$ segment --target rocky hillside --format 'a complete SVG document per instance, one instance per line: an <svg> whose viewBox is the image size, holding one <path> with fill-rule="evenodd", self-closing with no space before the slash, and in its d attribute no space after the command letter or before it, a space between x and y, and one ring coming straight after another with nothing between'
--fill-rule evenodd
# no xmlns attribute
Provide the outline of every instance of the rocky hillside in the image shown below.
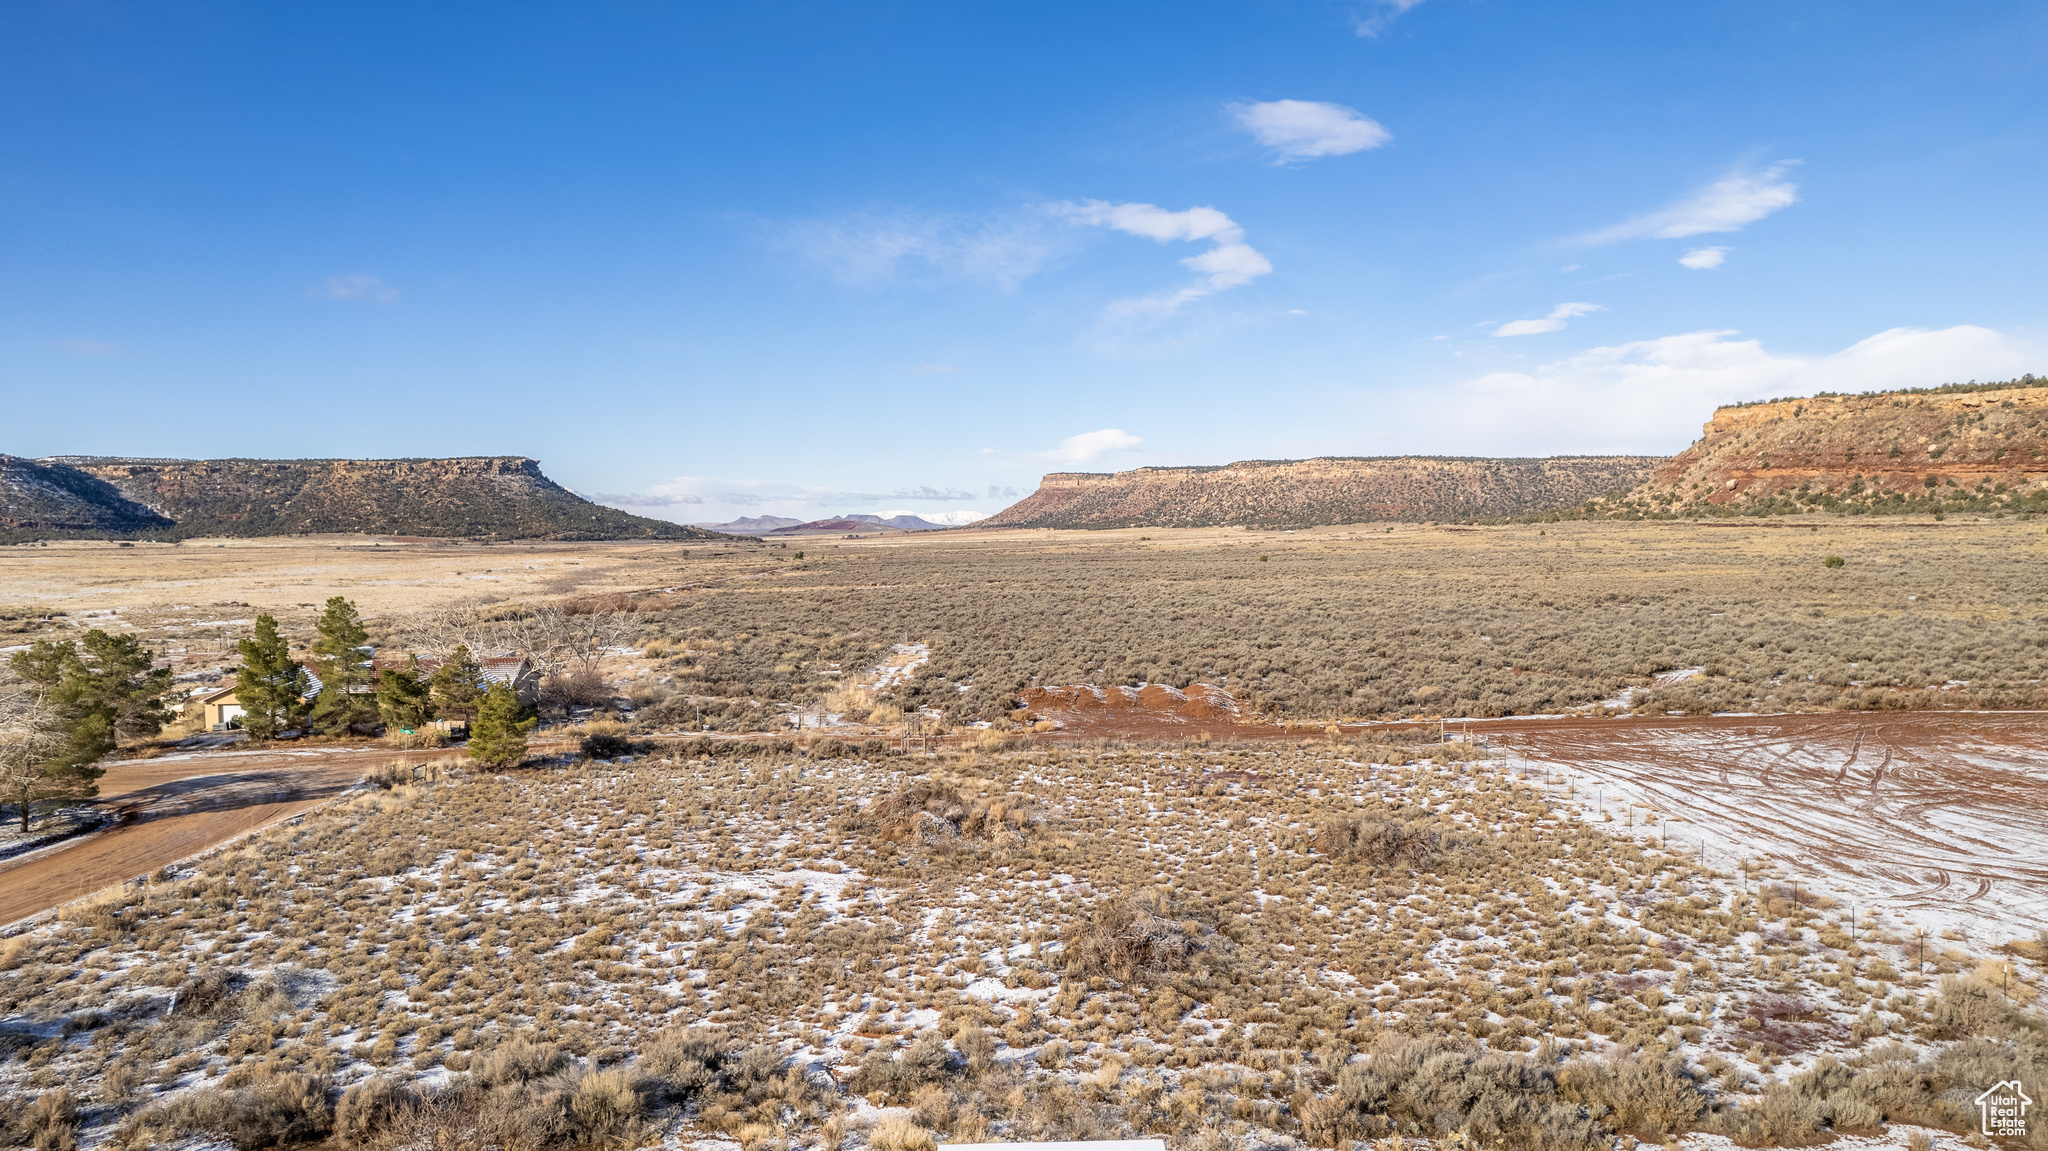
<svg viewBox="0 0 2048 1151"><path fill-rule="evenodd" d="M265 536L307 533L354 533L473 538L619 539L624 538L717 538L704 529L635 516L592 503L548 480L534 460L518 457L388 460L167 460L66 457L29 461L6 457L0 469L0 539L79 535L172 539L205 536Z"/></svg>
<svg viewBox="0 0 2048 1151"><path fill-rule="evenodd" d="M120 534L163 530L173 526L170 520L124 497L121 492L102 479L70 467L0 454L0 534L15 536L36 533L59 534L69 533Z"/></svg>
<svg viewBox="0 0 2048 1151"><path fill-rule="evenodd" d="M2048 511L2048 381L2029 376L2002 384L1954 386L1917 391L1782 400L1719 409L1705 426L1702 438L1658 468L1646 482L1625 497L1592 501L1587 509L1595 514L1634 516L1769 514L1821 510L1852 514L1953 511Z"/></svg>
<svg viewBox="0 0 2048 1151"><path fill-rule="evenodd" d="M1057 473L1046 475L1033 495L976 526L1087 528L1247 525L1279 528L1380 521L1458 520L1522 515L1581 504L1597 496L1633 489L1664 461L1662 457L1628 457L1505 459L1413 457L1379 458L1323 458L1295 461L1248 461L1217 467L1143 468L1117 473Z"/></svg>

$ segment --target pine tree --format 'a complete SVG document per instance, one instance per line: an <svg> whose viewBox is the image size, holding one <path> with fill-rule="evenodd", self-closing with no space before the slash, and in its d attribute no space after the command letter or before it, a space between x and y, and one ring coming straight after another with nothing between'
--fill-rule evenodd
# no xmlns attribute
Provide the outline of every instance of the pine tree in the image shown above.
<svg viewBox="0 0 2048 1151"><path fill-rule="evenodd" d="M416 732L434 718L434 707L430 688L420 675L417 657L412 657L406 669L385 669L378 677L375 693L378 711L387 727Z"/></svg>
<svg viewBox="0 0 2048 1151"><path fill-rule="evenodd" d="M469 721L476 717L484 679L481 666L472 656L466 645L459 645L433 674L430 680L434 705L439 717Z"/></svg>
<svg viewBox="0 0 2048 1151"><path fill-rule="evenodd" d="M257 616L253 635L237 644L243 661L237 675L236 696L244 710L242 725L254 739L269 739L285 729L297 726L306 715L304 696L311 686L305 670L291 658L287 641L279 634L275 618L267 614Z"/></svg>
<svg viewBox="0 0 2048 1151"><path fill-rule="evenodd" d="M502 683L492 683L480 698L468 745L468 753L471 758L488 766L503 767L517 763L525 757L527 749L526 735L538 720L524 716L525 709L511 687Z"/></svg>
<svg viewBox="0 0 2048 1151"><path fill-rule="evenodd" d="M140 739L155 737L170 717L160 701L174 686L174 674L167 668L153 668L154 656L135 635L114 636L94 628L83 637L82 646L71 641L39 641L9 658L12 670L24 681L39 688L65 729L65 746L46 762L47 771L75 774L86 784L102 773L90 766L117 747L121 738ZM88 787L82 794L89 796L95 791Z"/></svg>
<svg viewBox="0 0 2048 1151"><path fill-rule="evenodd" d="M319 637L312 646L322 688L313 711L313 724L324 734L347 734L358 724L373 724L378 716L378 703L367 690L370 674L364 665L361 649L369 637L354 605L344 597L330 597L316 626Z"/></svg>

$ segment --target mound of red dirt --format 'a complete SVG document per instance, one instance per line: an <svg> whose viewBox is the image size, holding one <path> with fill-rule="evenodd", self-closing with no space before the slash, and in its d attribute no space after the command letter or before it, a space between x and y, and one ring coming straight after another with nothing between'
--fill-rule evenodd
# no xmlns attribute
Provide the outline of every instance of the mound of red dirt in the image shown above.
<svg viewBox="0 0 2048 1151"><path fill-rule="evenodd" d="M1199 683L1181 689L1162 684L1102 687L1085 684L1024 689L1019 698L1030 713L1061 721L1068 730L1086 729L1119 730L1136 726L1173 725L1229 727L1245 721L1257 722L1255 715L1240 715L1239 703L1227 689Z"/></svg>

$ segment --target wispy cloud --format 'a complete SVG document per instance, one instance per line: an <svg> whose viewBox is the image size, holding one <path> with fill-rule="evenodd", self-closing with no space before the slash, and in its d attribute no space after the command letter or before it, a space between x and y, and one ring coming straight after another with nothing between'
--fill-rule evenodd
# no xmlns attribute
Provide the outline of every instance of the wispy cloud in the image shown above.
<svg viewBox="0 0 2048 1151"><path fill-rule="evenodd" d="M591 493L590 498L595 502L608 505L624 507L666 507L704 504L706 500L701 496L693 494L653 491L646 493Z"/></svg>
<svg viewBox="0 0 2048 1151"><path fill-rule="evenodd" d="M1402 15L1421 4L1424 0L1370 0L1364 14L1355 19L1354 26L1358 35L1369 38L1376 37Z"/></svg>
<svg viewBox="0 0 2048 1151"><path fill-rule="evenodd" d="M1019 494L1018 490L1012 486L990 484L987 489L987 495L989 499L1017 498Z"/></svg>
<svg viewBox="0 0 2048 1151"><path fill-rule="evenodd" d="M1730 249L1724 246L1708 246L1689 250L1676 261L1688 269L1703 270L1718 268L1725 262L1726 254Z"/></svg>
<svg viewBox="0 0 2048 1151"><path fill-rule="evenodd" d="M975 510L959 509L945 511L884 509L876 513L886 519L902 515L914 515L931 523L953 526L960 526L988 518L990 513Z"/></svg>
<svg viewBox="0 0 2048 1151"><path fill-rule="evenodd" d="M1342 155L1378 147L1391 140L1391 135L1382 125L1350 107L1341 104L1284 99L1273 101L1231 104L1227 108L1241 127L1250 132L1259 143L1273 150L1281 162Z"/></svg>
<svg viewBox="0 0 2048 1151"><path fill-rule="evenodd" d="M1179 262L1198 274L1196 281L1171 294L1122 303L1122 310L1170 313L1184 303L1227 289L1247 284L1273 271L1269 260L1244 242L1244 231L1228 215L1211 207L1197 207L1175 212L1147 203L1116 204L1099 200L1048 204L1049 212L1080 224L1106 227L1161 243L1176 241L1210 241L1211 248Z"/></svg>
<svg viewBox="0 0 2048 1151"><path fill-rule="evenodd" d="M1044 458L1070 464L1086 463L1108 454L1132 450L1143 442L1142 438L1116 428L1110 428L1073 435L1063 439L1058 447L1044 454Z"/></svg>
<svg viewBox="0 0 2048 1151"><path fill-rule="evenodd" d="M1798 201L1797 186L1785 178L1785 172L1798 161L1784 161L1759 172L1739 169L1669 206L1578 237L1580 244L1599 245L1634 238L1680 238L1709 233L1734 232Z"/></svg>
<svg viewBox="0 0 2048 1151"><path fill-rule="evenodd" d="M66 351L74 355L92 357L103 357L119 355L122 350L114 345L92 340L76 338L68 338L60 341L60 346Z"/></svg>
<svg viewBox="0 0 2048 1151"><path fill-rule="evenodd" d="M805 509L844 510L852 506L887 501L956 502L979 499L974 492L958 488L921 485L885 493L816 486L805 486L771 481L739 480L711 477L680 476L634 493L592 493L591 500L616 507L649 508L709 506L744 508L770 508L809 514Z"/></svg>
<svg viewBox="0 0 2048 1151"><path fill-rule="evenodd" d="M970 500L976 498L974 493L954 488L938 489L925 484L913 489L900 489L890 494L887 498L899 500L914 500L951 501Z"/></svg>
<svg viewBox="0 0 2048 1151"><path fill-rule="evenodd" d="M859 285L924 274L982 280L1010 289L1063 256L1072 244L1060 229L1050 227L1042 212L1018 212L977 215L919 213L911 211L873 211L834 218L797 221L782 228L776 242L840 281Z"/></svg>
<svg viewBox="0 0 2048 1151"><path fill-rule="evenodd" d="M320 285L308 290L308 294L317 299L362 302L386 305L396 302L401 294L399 290L388 285L377 276L362 274L330 276Z"/></svg>
<svg viewBox="0 0 2048 1151"><path fill-rule="evenodd" d="M1678 449L1697 435L1701 414L1725 403L1825 391L1858 391L1929 385L1964 378L1999 379L2025 371L2039 351L1996 331L1971 324L1942 329L1892 328L1838 351L1820 355L1774 352L1732 330L1705 330L1588 349L1527 371L1492 373L1445 391L1417 392L1410 397L1410 420L1420 428L1438 419L1447 405L1467 415L1460 425L1462 450L1524 454L1607 451L1661 453Z"/></svg>
<svg viewBox="0 0 2048 1151"><path fill-rule="evenodd" d="M1517 337L1554 332L1564 329L1570 319L1604 310L1600 305L1583 302L1569 302L1557 305L1545 317L1512 321L1502 325L1491 333L1494 337Z"/></svg>

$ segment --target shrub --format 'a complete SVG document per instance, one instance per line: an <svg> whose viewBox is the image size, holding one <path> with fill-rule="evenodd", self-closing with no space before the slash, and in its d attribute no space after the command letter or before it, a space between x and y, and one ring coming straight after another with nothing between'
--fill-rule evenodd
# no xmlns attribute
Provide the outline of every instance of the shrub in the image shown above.
<svg viewBox="0 0 2048 1151"><path fill-rule="evenodd" d="M403 1113L419 1106L420 1096L408 1087L382 1075L376 1075L350 1087L344 1092L336 1108L333 1127L335 1135L345 1143L360 1143L393 1126Z"/></svg>
<svg viewBox="0 0 2048 1151"><path fill-rule="evenodd" d="M890 1116L885 1118L870 1131L868 1145L874 1151L936 1151L937 1141L933 1132L916 1124L905 1116Z"/></svg>
<svg viewBox="0 0 2048 1151"><path fill-rule="evenodd" d="M1313 848L1336 862L1361 864L1372 867L1396 866L1426 868L1434 863L1443 845L1442 836L1435 831L1392 821L1360 819L1339 819L1323 822L1316 831Z"/></svg>
<svg viewBox="0 0 2048 1151"><path fill-rule="evenodd" d="M1841 556L1827 556L1823 562L1824 566L1831 569L1844 567L1845 562Z"/></svg>
<svg viewBox="0 0 2048 1151"><path fill-rule="evenodd" d="M1062 942L1066 972L1071 976L1107 975L1126 983L1165 973L1186 970L1220 938L1194 920L1173 921L1170 902L1164 892L1149 890L1133 898L1108 900L1098 905L1088 920L1069 927Z"/></svg>
<svg viewBox="0 0 2048 1151"><path fill-rule="evenodd" d="M580 752L584 757L595 760L613 760L629 755L643 754L653 745L642 741L636 741L617 734L599 733L584 736L580 744Z"/></svg>
<svg viewBox="0 0 2048 1151"><path fill-rule="evenodd" d="M160 1116L173 1127L186 1132L212 1134L228 1139L240 1151L249 1151L312 1141L324 1137L332 1130L334 1115L328 1101L328 1085L325 1079L292 1071L267 1075L246 1086L200 1088L177 1097L161 1107Z"/></svg>
<svg viewBox="0 0 2048 1151"><path fill-rule="evenodd" d="M960 1065L937 1032L925 1032L908 1048L893 1056L880 1049L871 1052L862 1060L852 1080L853 1089L858 1093L887 1100L906 1101L920 1088L941 1083L950 1078Z"/></svg>

